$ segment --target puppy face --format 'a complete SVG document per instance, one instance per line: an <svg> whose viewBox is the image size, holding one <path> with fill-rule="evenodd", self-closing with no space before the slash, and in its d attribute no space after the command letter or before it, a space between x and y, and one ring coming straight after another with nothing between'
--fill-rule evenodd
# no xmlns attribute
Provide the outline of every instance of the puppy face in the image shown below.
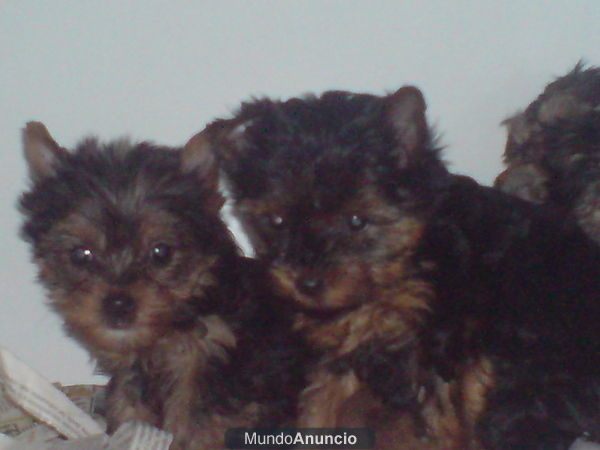
<svg viewBox="0 0 600 450"><path fill-rule="evenodd" d="M25 130L25 148L34 187L21 198L21 208L26 217L23 234L32 243L41 281L48 291L52 307L63 317L67 331L93 351L124 353L150 346L169 329L188 326L194 322L201 299L215 282L213 273L223 256L233 252L228 233L217 217L222 202L206 163L197 141L182 150L155 147L148 144L132 145L124 141L102 145L93 139L85 141L71 153L56 145L42 124L31 123Z"/></svg>
<svg viewBox="0 0 600 450"><path fill-rule="evenodd" d="M397 275L405 270L406 262L421 232L422 224L419 218L387 201L372 184L354 192L335 205L320 206L317 198L306 192L299 198L292 198L278 201L269 199L263 202L239 202L239 212L247 228L252 229L253 241L259 250L259 254L270 261L272 274L277 284L284 293L291 296L302 305L310 309L332 310L345 308L368 302L377 289L392 282Z"/></svg>
<svg viewBox="0 0 600 450"><path fill-rule="evenodd" d="M269 262L274 280L281 290L305 309L331 311L350 308L370 301L377 292L397 282L408 270L408 261L422 232L427 192L419 187L422 181L408 176L413 167L427 161L432 171L443 170L430 143L424 115L425 105L419 90L407 86L387 97L330 92L318 98L293 99L283 103L266 100L244 105L235 119L213 123L207 131L211 135L235 201L234 209L243 222L259 256Z"/></svg>
<svg viewBox="0 0 600 450"><path fill-rule="evenodd" d="M154 340L179 321L193 315L194 311L190 302L193 296L199 296L212 283L211 270L218 256L199 252L193 246L192 232L164 211L148 209L140 211L134 216L115 216L93 202L82 205L53 227L40 241L36 259L40 269L40 279L49 289L54 308L62 315L70 332L97 347L107 350L119 351L151 345Z"/></svg>

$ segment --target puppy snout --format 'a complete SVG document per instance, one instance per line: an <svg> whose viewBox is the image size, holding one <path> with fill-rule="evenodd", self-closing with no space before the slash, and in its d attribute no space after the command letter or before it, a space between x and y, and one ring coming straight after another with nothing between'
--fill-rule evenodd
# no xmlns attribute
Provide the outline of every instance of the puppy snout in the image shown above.
<svg viewBox="0 0 600 450"><path fill-rule="evenodd" d="M102 303L102 312L109 325L115 327L124 327L131 324L135 318L136 306L134 299L129 295L121 293L115 293L105 297Z"/></svg>

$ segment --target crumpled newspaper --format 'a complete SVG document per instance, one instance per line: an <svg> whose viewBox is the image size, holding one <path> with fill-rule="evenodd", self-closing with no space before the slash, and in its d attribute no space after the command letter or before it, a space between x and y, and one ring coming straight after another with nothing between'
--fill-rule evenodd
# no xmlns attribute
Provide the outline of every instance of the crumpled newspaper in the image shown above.
<svg viewBox="0 0 600 450"><path fill-rule="evenodd" d="M172 440L172 435L141 422L129 422L122 425L111 437L105 433L104 410L104 387L91 385L55 386L51 384L5 349L0 348L0 450L167 450Z"/></svg>
<svg viewBox="0 0 600 450"><path fill-rule="evenodd" d="M592 442L587 441L582 439L578 439L570 448L569 450L600 450L600 444Z"/></svg>

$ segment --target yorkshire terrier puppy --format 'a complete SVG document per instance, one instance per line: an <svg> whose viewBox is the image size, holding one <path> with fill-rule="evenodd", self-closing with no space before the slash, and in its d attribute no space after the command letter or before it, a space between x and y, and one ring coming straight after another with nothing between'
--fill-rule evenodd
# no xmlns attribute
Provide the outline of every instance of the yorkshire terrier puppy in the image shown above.
<svg viewBox="0 0 600 450"><path fill-rule="evenodd" d="M146 143L132 144L125 140L103 144L92 138L82 141L72 152L58 146L41 123L29 122L24 131L24 148L32 185L19 202L25 217L22 235L32 246L40 280L47 290L52 308L62 316L66 331L87 349L109 376L108 419L110 430L129 420L143 420L174 434L173 449L222 449L225 429L236 426L276 425L292 421L298 389L302 386L302 354L280 301L264 287L262 268L255 262L242 258L219 212L224 201L217 188L217 166L202 137L193 138L183 149L160 147Z"/></svg>
<svg viewBox="0 0 600 450"><path fill-rule="evenodd" d="M515 115L504 122L508 128L508 137L504 158L508 168L496 179L496 186L504 191L530 201L551 205L569 217L573 217L596 242L600 241L600 69L595 67L585 68L580 62L571 72L549 84L541 95L521 113Z"/></svg>
<svg viewBox="0 0 600 450"><path fill-rule="evenodd" d="M336 426L355 395L367 391L386 407L411 417L408 433L395 444L383 443L390 428L378 423L379 417L366 414L365 423L378 428L378 445L399 448L564 449L583 432L596 433L600 430L600 250L577 228L562 223L545 210L448 172L426 122L424 100L418 88L406 87L384 97L335 91L283 101L261 99L243 104L233 118L217 120L205 129L220 160L234 203L234 209L244 225L260 259L268 264L275 288L292 299L297 310L295 326L319 355L319 363L309 371L309 385L300 396L299 424L306 426Z"/></svg>

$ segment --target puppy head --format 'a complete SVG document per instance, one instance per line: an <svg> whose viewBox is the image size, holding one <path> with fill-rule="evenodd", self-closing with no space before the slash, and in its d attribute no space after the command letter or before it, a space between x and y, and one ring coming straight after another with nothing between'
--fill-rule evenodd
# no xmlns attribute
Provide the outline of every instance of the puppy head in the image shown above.
<svg viewBox="0 0 600 450"><path fill-rule="evenodd" d="M343 92L328 92L319 97L294 98L282 103L266 99L244 104L235 118L214 122L207 129L219 158L234 199L234 210L242 221L259 256L269 262L274 279L281 290L295 299L304 308L320 310L336 310L353 307L369 301L376 291L397 282L421 233L423 218L433 186L447 174L432 143L425 119L425 103L419 90L413 87L404 87L393 94L381 97Z"/></svg>
<svg viewBox="0 0 600 450"><path fill-rule="evenodd" d="M525 110L504 122L508 129L508 136L504 158L509 168L496 179L496 186L504 191L530 201L552 204L574 215L584 230L596 240L600 241L600 206L596 200L600 187L600 173L598 161L600 157L600 69L595 67L586 68L580 63L570 72L547 85L543 92Z"/></svg>
<svg viewBox="0 0 600 450"><path fill-rule="evenodd" d="M224 224L219 220L219 210L223 201L216 188L216 168L201 138L197 137L181 149L158 147L147 143L133 144L123 140L103 144L94 139L83 140L72 152L58 146L41 123L29 123L23 131L24 149L32 184L30 190L21 197L20 208L24 216L23 237L31 243L41 282L47 289L52 307L63 317L66 329L92 351L123 354L148 346L170 329L187 326L194 320L211 285L215 284L215 272L225 259L234 256L236 251Z"/></svg>
<svg viewBox="0 0 600 450"><path fill-rule="evenodd" d="M598 130L600 119L600 69L593 67L586 68L579 62L572 71L547 85L543 92L523 111L504 121L508 131L507 143L504 156L507 163L551 163L555 159L557 164L565 164L564 159L577 153L598 152ZM590 148L595 142L595 148Z"/></svg>

